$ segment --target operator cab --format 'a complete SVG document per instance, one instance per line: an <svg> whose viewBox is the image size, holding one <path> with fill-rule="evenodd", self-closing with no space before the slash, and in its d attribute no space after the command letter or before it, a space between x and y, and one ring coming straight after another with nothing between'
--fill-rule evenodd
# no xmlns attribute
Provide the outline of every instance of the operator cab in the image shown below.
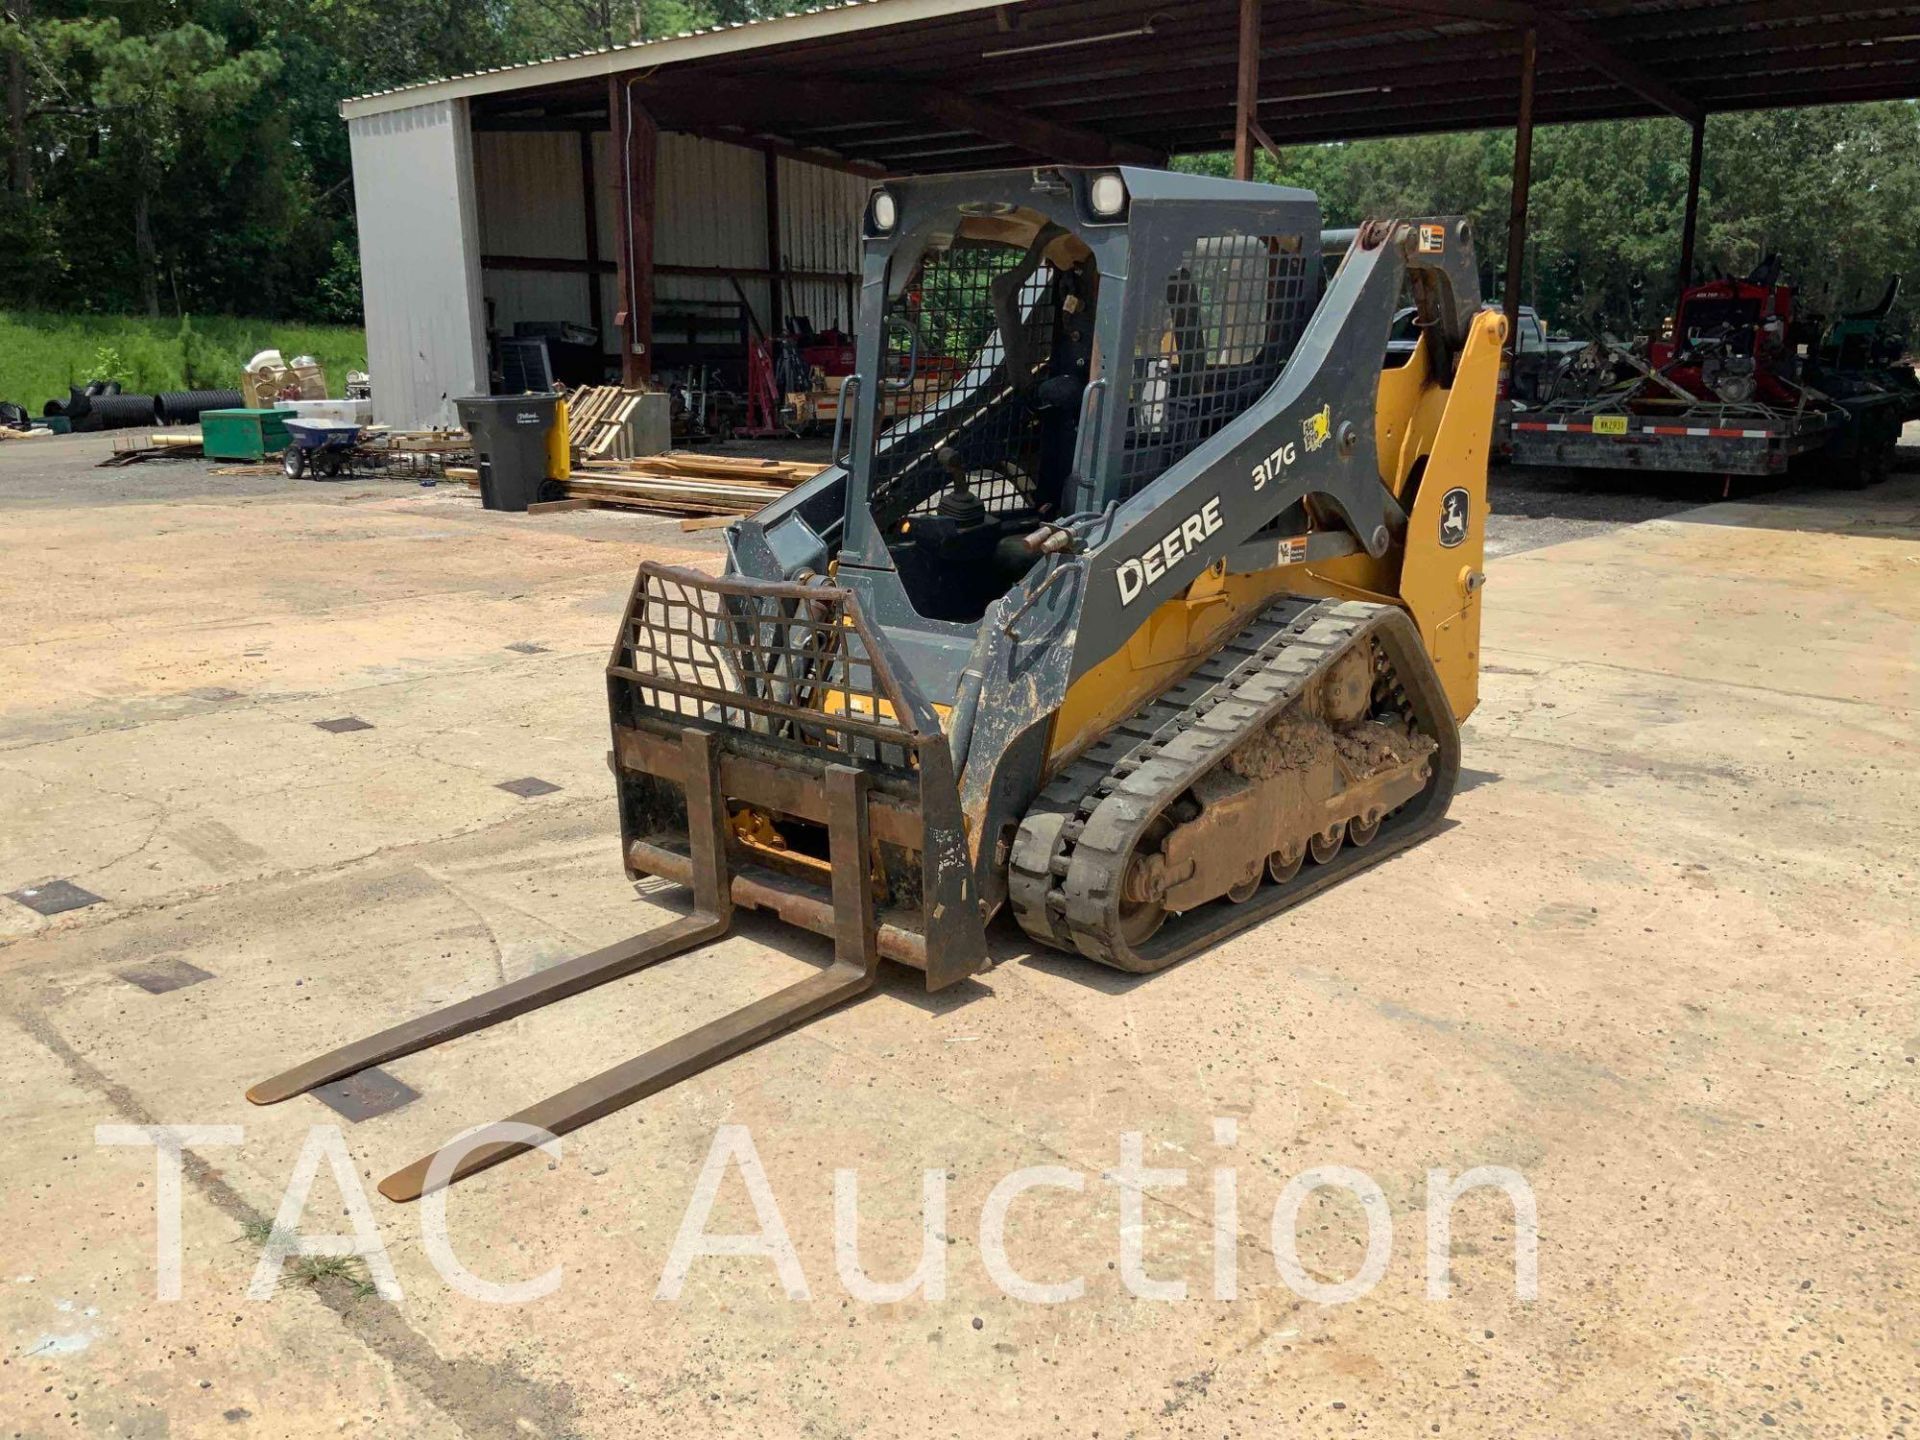
<svg viewBox="0 0 1920 1440"><path fill-rule="evenodd" d="M881 426L868 471L868 508L911 605L925 619L974 623L1033 565L1023 538L1067 509L1080 415L1092 365L1099 280L1091 249L1063 227L1027 206L962 204L949 230L929 234L916 253L896 254L890 269L877 419Z"/></svg>
<svg viewBox="0 0 1920 1440"><path fill-rule="evenodd" d="M729 533L733 565L742 573L834 581L881 627L921 692L946 704L992 610L1041 563L1035 549L1092 529L1244 413L1280 377L1320 298L1318 201L1308 192L1154 170L1045 168L890 181L870 193L863 230L855 373L843 383L830 468Z"/></svg>
<svg viewBox="0 0 1920 1440"><path fill-rule="evenodd" d="M844 453L836 442L835 461L851 472L837 574L897 627L919 632L901 643L909 654L923 644L971 648L973 626L1034 567L1030 538L1048 524L1091 515L1132 497L1246 409L1277 379L1318 300L1318 205L1308 193L1152 171L1047 169L888 183L870 196L865 232L859 359Z"/></svg>

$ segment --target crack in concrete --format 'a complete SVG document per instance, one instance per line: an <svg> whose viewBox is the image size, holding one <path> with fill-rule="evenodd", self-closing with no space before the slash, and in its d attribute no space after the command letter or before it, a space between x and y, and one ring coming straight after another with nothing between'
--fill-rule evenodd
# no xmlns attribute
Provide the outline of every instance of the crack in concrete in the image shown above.
<svg viewBox="0 0 1920 1440"><path fill-rule="evenodd" d="M416 863L412 868L437 884L453 900L472 915L487 937L498 982L503 985L510 981L505 969L504 948L491 921L474 901L459 887L423 863Z"/></svg>
<svg viewBox="0 0 1920 1440"><path fill-rule="evenodd" d="M107 896L112 905L68 913L85 919L69 919L65 928L90 929L116 924L157 910L170 909L218 896L238 885L289 884L325 876L343 876L383 858L431 846L462 840L498 829L525 824L526 820L515 814L442 834L380 846L361 854L319 864L256 875L244 875L126 903ZM562 799L548 796L547 812L572 811L606 804L604 796L579 796ZM44 937L49 927L44 924L22 934L0 938L0 955L12 947ZM51 959L31 968L37 971L53 964Z"/></svg>
<svg viewBox="0 0 1920 1440"><path fill-rule="evenodd" d="M62 788L88 790L94 795L118 800L138 809L149 809L153 812L148 818L152 822L145 836L137 845L104 861L87 863L83 872L90 876L102 875L144 851L152 844L170 817L171 809L167 802L82 782L62 782ZM42 779L14 766L0 766L0 771L20 776L37 784L44 790L55 789L54 782Z"/></svg>

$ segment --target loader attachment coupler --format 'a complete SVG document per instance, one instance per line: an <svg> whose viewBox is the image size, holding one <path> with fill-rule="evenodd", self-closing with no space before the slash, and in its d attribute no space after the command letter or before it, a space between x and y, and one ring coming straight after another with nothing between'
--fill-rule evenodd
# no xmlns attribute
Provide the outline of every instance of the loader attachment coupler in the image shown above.
<svg viewBox="0 0 1920 1440"><path fill-rule="evenodd" d="M329 1052L251 1088L248 1099L266 1105L577 994L724 937L737 903L767 909L833 939L834 959L826 969L511 1115L508 1123L560 1135L690 1077L873 987L882 953L925 969L930 989L961 979L984 963L984 933L964 842L946 742L931 706L901 683L899 662L867 626L851 596L836 587L727 579L647 563L640 570L607 673L624 844L629 873L662 875L691 886L696 910L681 919ZM437 1151L390 1175L379 1187L390 1200L408 1201L532 1147L515 1139L484 1141L436 1166Z"/></svg>

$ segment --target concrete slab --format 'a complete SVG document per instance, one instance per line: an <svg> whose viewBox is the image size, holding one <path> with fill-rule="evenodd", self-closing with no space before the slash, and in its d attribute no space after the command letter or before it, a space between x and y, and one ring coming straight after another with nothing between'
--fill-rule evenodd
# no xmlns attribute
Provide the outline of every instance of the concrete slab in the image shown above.
<svg viewBox="0 0 1920 1440"><path fill-rule="evenodd" d="M715 564L717 539L622 516L491 517L451 491L274 483L238 494L188 466L25 476L0 541L0 597L19 618L0 665L0 893L62 876L105 902L47 918L14 904L0 914L0 1235L0 1412L22 1433L625 1437L632 1434L1887 1434L1913 1424L1919 1009L1914 993L1920 477L1859 495L1790 490L1723 505L1502 477L1488 600L1484 704L1467 729L1468 778L1446 834L1202 958L1142 982L996 936L992 971L936 998L894 973L875 996L721 1068L456 1189L449 1234L464 1265L497 1284L564 1267L555 1292L523 1304L487 1304L449 1286L425 1249L421 1208L370 1204L405 1298L392 1304L325 1273L247 1300L260 1237L315 1126L338 1126L362 1188L466 1126L497 1117L825 963L825 943L751 919L718 947L386 1069L419 1098L354 1124L311 1098L259 1110L242 1091L290 1060L657 923L683 905L677 891L619 880L600 677L613 616L641 553ZM1280 1282L1269 1218L1287 1180L1316 1165L1350 1165L1377 1181L1393 1244L1380 1284L1351 1304L1317 1305ZM723 1124L748 1128L809 1292L794 1300L764 1257L701 1258L676 1302L655 1295L696 1179ZM1539 1298L1515 1298L1512 1211L1489 1191L1456 1207L1450 1300L1429 1299L1424 1258L1429 1170L1516 1169L1540 1207ZM153 1152L94 1143L94 1125L242 1125L245 1139L187 1159L180 1301L155 1299ZM834 1172L858 1176L860 1261L876 1280L901 1278L920 1257L922 1171L945 1176L945 1299L854 1300L838 1272ZM1052 1305L1010 1298L989 1274L980 1213L1004 1175L1039 1165L1080 1177L1014 1203L1007 1259L1035 1281L1083 1281L1080 1297ZM1310 1281L1352 1275L1369 1237L1361 1203L1323 1190L1300 1206L1297 1253ZM1187 1183L1150 1190L1136 1218L1149 1277L1186 1282L1187 1300L1139 1299L1122 1274L1121 1140ZM757 1228L739 1172L721 1184L709 1230ZM304 1229L343 1231L342 1191L322 1163ZM187 965L213 978L149 994L120 976ZM1235 1173L1238 1205L1217 1241L1218 1168ZM524 800L497 787L532 775L563 788ZM1215 1296L1218 1256L1235 1260L1237 1295ZM349 714L374 728L330 735L312 723ZM133 476L117 504L98 476Z"/></svg>

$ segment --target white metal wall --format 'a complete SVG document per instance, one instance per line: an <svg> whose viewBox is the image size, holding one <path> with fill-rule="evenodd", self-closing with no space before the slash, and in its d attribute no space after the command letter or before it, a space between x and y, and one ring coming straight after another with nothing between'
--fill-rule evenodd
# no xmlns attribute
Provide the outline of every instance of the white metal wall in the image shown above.
<svg viewBox="0 0 1920 1440"><path fill-rule="evenodd" d="M587 252L578 137L564 132L512 133L480 131L472 137L482 255L585 259ZM568 320L584 324L610 323L611 313L598 323L588 313L588 281L584 274L484 269L481 282L494 329L511 336L516 321ZM612 293L615 283L607 276L602 289ZM609 353L617 347L602 340Z"/></svg>
<svg viewBox="0 0 1920 1440"><path fill-rule="evenodd" d="M656 167L655 264L768 270L763 153L669 132L661 135ZM484 131L473 136L480 254L585 260L586 246L578 141L572 133ZM857 229L869 181L821 167L781 159L778 175L782 249L791 268L855 273L858 268ZM617 349L618 286L613 274L602 277L602 314L591 318L584 275L488 269L481 279L495 329L506 334L521 320L565 320L598 325L609 354ZM705 301L736 302L739 295L725 277L655 275L656 341L673 341L673 314ZM593 136L598 246L602 259L611 263L618 252L617 206L618 182L609 135ZM791 285L791 307L821 328L852 328L845 282L795 281ZM740 285L762 326L769 320L769 282L743 278Z"/></svg>
<svg viewBox="0 0 1920 1440"><path fill-rule="evenodd" d="M829 271L852 275L859 274L859 227L872 182L859 176L781 158L777 178L782 242L786 266L793 270ZM835 327L851 333L853 326L848 284L843 281L794 280L791 285L788 312L809 318L817 331Z"/></svg>
<svg viewBox="0 0 1920 1440"><path fill-rule="evenodd" d="M665 132L659 138L655 219L655 265L730 266L746 269L770 269L767 258L764 165L762 152ZM725 278L689 277L655 273L655 343L671 342L675 309L713 314L713 307L690 302L738 303L739 295ZM739 283L762 327L769 321L768 286L764 280L744 279Z"/></svg>
<svg viewBox="0 0 1920 1440"><path fill-rule="evenodd" d="M404 427L456 423L453 398L486 391L477 220L466 101L451 99L349 120L366 327L375 416L382 423Z"/></svg>

